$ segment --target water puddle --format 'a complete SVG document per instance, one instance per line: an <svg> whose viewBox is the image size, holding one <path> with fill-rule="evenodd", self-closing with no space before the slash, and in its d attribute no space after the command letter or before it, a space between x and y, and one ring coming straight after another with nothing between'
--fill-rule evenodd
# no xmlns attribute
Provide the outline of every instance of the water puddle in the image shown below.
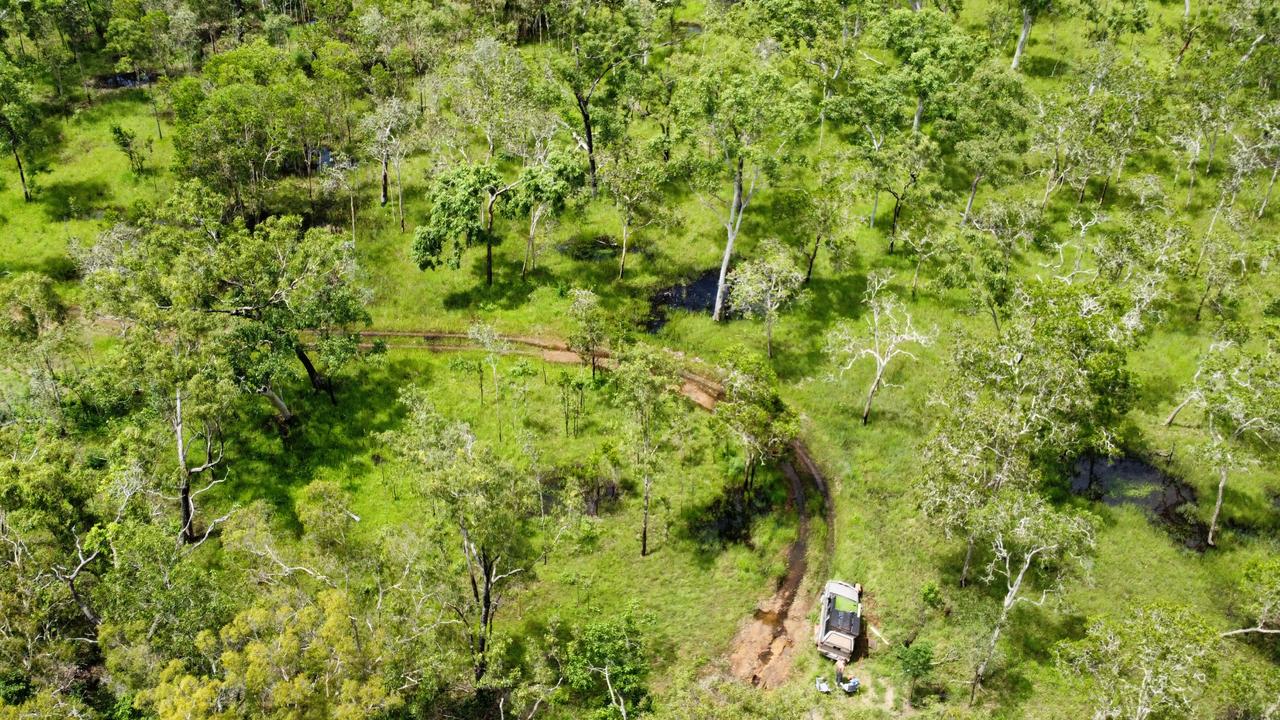
<svg viewBox="0 0 1280 720"><path fill-rule="evenodd" d="M672 309L696 313L710 313L714 306L719 276L719 269L711 269L702 273L692 280L667 287L656 291L650 298L650 312L645 324L646 332L655 333L662 329L669 320L668 311Z"/></svg>
<svg viewBox="0 0 1280 720"><path fill-rule="evenodd" d="M1166 529L1172 537L1190 549L1204 552L1207 526L1196 517L1196 494L1192 487L1145 460L1135 457L1108 458L1088 455L1076 460L1071 479L1072 492L1112 507L1129 506L1142 508L1151 519Z"/></svg>
<svg viewBox="0 0 1280 720"><path fill-rule="evenodd" d="M95 77L92 82L93 86L100 89L110 89L144 87L153 83L153 79L144 72L138 73L130 71L106 74Z"/></svg>

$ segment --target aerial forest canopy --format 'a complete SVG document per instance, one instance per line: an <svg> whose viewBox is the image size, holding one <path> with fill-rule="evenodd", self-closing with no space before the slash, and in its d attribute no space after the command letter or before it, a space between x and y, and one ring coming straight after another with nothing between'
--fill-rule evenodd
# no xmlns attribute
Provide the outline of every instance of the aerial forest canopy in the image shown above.
<svg viewBox="0 0 1280 720"><path fill-rule="evenodd" d="M1276 0L264 0L0 0L0 719L566 719L1035 718L1280 720L1280 32ZM818 602L830 579L860 585L856 646L837 672L815 647L813 624L839 608Z"/></svg>

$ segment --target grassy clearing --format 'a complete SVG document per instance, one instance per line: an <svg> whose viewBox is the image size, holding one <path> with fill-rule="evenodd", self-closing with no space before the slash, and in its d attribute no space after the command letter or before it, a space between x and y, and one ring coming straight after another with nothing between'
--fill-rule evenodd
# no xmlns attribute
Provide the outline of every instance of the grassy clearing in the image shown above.
<svg viewBox="0 0 1280 720"><path fill-rule="evenodd" d="M942 411L930 402L946 390L941 364L966 333L989 334L989 321L966 312L963 297L924 288L910 308L918 325L939 328L937 343L894 367L867 428L857 422L869 366L835 377L823 354L822 335L841 319L858 320L866 270L893 267L903 295L911 273L909 258L886 255L885 204L877 228L860 230L858 264L839 276L820 258L807 304L787 313L776 332L777 366L787 400L803 414L806 441L831 476L835 511L831 576L862 582L869 592L868 618L891 643L912 636L931 642L946 661L920 699L965 697L972 652L992 621L998 600L986 586L957 587L962 543L941 537L918 511L919 449ZM505 618L511 631L534 631L554 616L571 619L637 604L655 614L666 642L664 675L701 667L721 655L734 629L779 573L780 551L795 530L785 512L759 519L751 543L709 549L687 536L687 511L713 500L725 483L705 417L689 412L690 447L659 490L672 509L657 520L659 548L648 560L638 558L639 505L630 494L603 519L593 520L538 573L538 581ZM526 282L519 279L523 223L504 220L505 243L497 247L495 287L484 288L481 250L467 252L461 269L420 272L409 257L409 233L400 233L393 206L376 207L368 177L356 233L377 327L460 329L480 317L510 332L562 335L569 287L593 287L611 310L636 318L646 312L651 291L716 265L724 233L694 197L672 195L680 226L642 235L626 281L614 282L615 258L594 239L618 233L615 212L600 200L564 217L541 245L538 267ZM1236 473L1226 498L1222 549L1203 554L1186 550L1140 511L1072 500L1103 518L1097 556L1087 580L1067 588L1058 606L1017 611L1003 644L1004 661L984 696L1000 717L1048 718L1085 715L1084 701L1053 667L1056 642L1081 636L1090 617L1118 614L1136 604L1171 598L1197 608L1223 629L1235 626L1230 599L1241 568L1252 558L1274 553L1280 469L1265 463ZM396 388L408 383L424 383L442 408L473 423L482 438L497 438L491 407L480 403L471 378L454 374L444 357L394 350L382 363L361 369L348 382L338 407L301 392L294 401L305 422L284 441L268 429L266 407L253 411L233 445L235 474L222 499L227 503L266 498L289 516L296 492L314 479L337 479L353 492L365 529L418 520L421 510L377 461L376 433L397 426ZM105 228L112 213L136 201L159 197L171 183L169 140L156 143L151 175L135 179L110 141L109 126L117 122L146 138L154 133L149 106L136 92L100 94L94 105L58 122L59 137L37 178L37 201L23 204L12 167L0 169L0 265L11 271L32 269L70 280L66 244ZM1171 429L1162 426L1219 321L1194 322L1186 308L1190 290L1130 361L1141 382L1140 399L1124 432L1126 449L1140 453L1173 450L1176 473L1197 489L1199 516L1209 515L1216 480L1188 451L1204 439L1191 412ZM706 316L677 313L656 340L712 365L764 342L759 324L742 321L714 324ZM560 438L555 390L535 378L530 384L529 423L543 432L549 464L570 464L592 453L615 432L597 396L581 438ZM1025 67L1033 91L1056 91L1072 68L1063 57L1084 57L1086 42L1076 23L1042 22L1034 30ZM877 689L865 700L819 699L827 708L901 708L906 689L888 652L865 661ZM776 234L796 243L788 216L765 195L749 213L739 256L749 256L758 239ZM426 161L415 157L404 169L408 228L425 218ZM1157 172L1171 198L1183 195L1172 179L1171 157L1135 157L1128 176ZM1269 667L1270 647L1231 643L1228 663L1255 669ZM1056 237L1069 236L1074 198L1063 190L1048 207ZM1212 182L1204 181L1187 210L1193 229L1202 229L1214 199ZM830 665L806 653L797 666L794 683L804 688ZM963 21L981 35L992 3L968 4ZM927 610L920 593L930 583L942 589L946 612ZM1032 252L1021 262L1024 276L1044 275L1049 257ZM1038 199L1040 182L1034 177L999 194ZM1256 288L1238 312L1246 320L1258 312ZM1179 7L1153 6L1159 19L1175 17ZM1110 206L1123 207L1132 200L1120 190ZM682 8L681 20L697 20L696 6ZM804 591L814 592L821 578L811 578ZM998 195L984 189L978 206ZM1255 201L1251 185L1239 202ZM890 687L898 699L882 707Z"/></svg>
<svg viewBox="0 0 1280 720"><path fill-rule="evenodd" d="M554 619L573 621L635 608L653 614L661 662L658 677L693 671L725 651L738 623L770 589L770 579L782 575L785 547L795 535L795 516L783 508L786 491L772 473L762 487L778 510L755 519L748 542L716 542L707 509L731 483L722 460L722 448L706 413L682 402L676 423L679 435L655 484L650 556L639 557L640 504L632 477L620 466L621 498L605 504L599 516L581 515L551 547L547 562L534 567L535 579L502 614L501 629L514 638L532 637ZM550 489L603 446L620 442L620 429L601 389L589 390L579 436L565 435L555 379L560 372L588 372L517 357L502 358L499 371L505 376L519 363L532 369L524 402L508 402L502 422L505 442L499 444L492 385L485 371L485 401L481 403L475 375L450 368L450 360L463 354L391 349L386 357L358 370L342 384L337 407L297 385L293 400L302 422L284 438L270 431L270 411L266 403L240 425L252 429L228 444L236 453L227 461L235 470L222 502L242 504L265 498L289 518L298 493L312 480L336 480L354 496L353 512L360 516L359 532L373 534L394 525L432 523L428 507L413 494L413 479L390 469L377 434L398 428L403 415L396 403L397 389L414 383L425 388L440 411L471 424L479 440L515 457L522 451L512 436L521 429L531 433ZM534 538L535 548L548 539Z"/></svg>

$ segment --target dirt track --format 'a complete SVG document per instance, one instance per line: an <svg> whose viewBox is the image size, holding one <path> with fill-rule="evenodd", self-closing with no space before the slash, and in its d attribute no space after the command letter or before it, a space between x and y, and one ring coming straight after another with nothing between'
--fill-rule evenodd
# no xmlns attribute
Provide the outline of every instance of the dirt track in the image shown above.
<svg viewBox="0 0 1280 720"><path fill-rule="evenodd" d="M773 594L759 604L752 617L745 621L733 640L729 654L730 670L735 677L764 688L779 687L789 678L796 653L810 642L808 618L814 599L811 593L802 597L799 592L808 571L810 520L807 507L806 485L814 487L822 497L827 526L827 546L818 571L825 572L831 555L834 536L833 513L826 480L801 440L792 441L792 457L780 466L788 481L788 503L798 516L797 537L787 549L787 570ZM382 340L389 348L439 352L480 350L465 334L433 331L385 331L369 330L359 334L368 341ZM508 354L538 357L545 362L567 364L584 364L587 359L569 349L563 341L549 338L518 336L502 336L510 346ZM723 387L714 379L682 368L680 393L705 410L711 411L723 394ZM601 366L608 367L611 361L606 351L595 356Z"/></svg>

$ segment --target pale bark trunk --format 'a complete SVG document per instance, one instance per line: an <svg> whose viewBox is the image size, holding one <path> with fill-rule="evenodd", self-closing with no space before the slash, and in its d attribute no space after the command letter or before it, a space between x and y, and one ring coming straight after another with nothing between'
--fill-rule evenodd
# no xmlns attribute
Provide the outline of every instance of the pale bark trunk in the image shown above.
<svg viewBox="0 0 1280 720"><path fill-rule="evenodd" d="M623 279L625 274L626 262L629 242L630 226L629 220L624 219L622 226L622 246L620 256L619 272L617 278L619 281Z"/></svg>
<svg viewBox="0 0 1280 720"><path fill-rule="evenodd" d="M401 160L398 156L395 161L397 200L397 208L401 233L405 231L405 219L403 201L403 194L401 172Z"/></svg>
<svg viewBox="0 0 1280 720"><path fill-rule="evenodd" d="M1280 160L1277 160L1270 178L1262 201L1256 216L1260 220L1264 215L1277 179L1277 175L1280 175Z"/></svg>
<svg viewBox="0 0 1280 720"><path fill-rule="evenodd" d="M1176 418L1185 407L1195 398L1195 394L1191 394L1172 410L1165 420L1164 424L1167 428L1172 425Z"/></svg>
<svg viewBox="0 0 1280 720"><path fill-rule="evenodd" d="M534 210L531 216L524 263L522 267L521 277L524 278L529 270L533 270L536 259L536 234L539 221L545 210L545 205L538 205Z"/></svg>
<svg viewBox="0 0 1280 720"><path fill-rule="evenodd" d="M194 542L196 538L194 531L194 502L191 496L191 473L188 465L183 412L183 398L181 389L177 389L175 393L174 418L172 424L175 439L175 446L179 470L179 493L181 528L181 537L184 542Z"/></svg>
<svg viewBox="0 0 1280 720"><path fill-rule="evenodd" d="M976 540L975 536L970 535L967 542L967 547L962 569L959 586L963 587L967 586Z"/></svg>
<svg viewBox="0 0 1280 720"><path fill-rule="evenodd" d="M351 229L351 234L353 246L356 244L356 222L355 199L354 192L350 192L349 195L350 219Z"/></svg>
<svg viewBox="0 0 1280 720"><path fill-rule="evenodd" d="M913 120L913 124L912 129L913 133L918 133L920 129L922 117L924 109L924 100L923 96L917 96L917 105Z"/></svg>
<svg viewBox="0 0 1280 720"><path fill-rule="evenodd" d="M726 243L720 268L716 295L713 313L713 320L719 322L722 318L723 306L727 288L727 274L741 219L744 208L744 190L743 183L744 161L740 157L737 161L734 179L734 192L728 220L726 224Z"/></svg>
<svg viewBox="0 0 1280 720"><path fill-rule="evenodd" d="M1033 23L1034 17L1028 10L1023 9L1022 14L1022 27L1013 58L1012 57L1011 69L1016 70L1019 68L1020 61L1025 49Z"/></svg>
<svg viewBox="0 0 1280 720"><path fill-rule="evenodd" d="M269 386L265 386L259 391L271 404L278 414L278 418L281 423L288 423L292 421L295 416L284 401L280 395Z"/></svg>
<svg viewBox="0 0 1280 720"><path fill-rule="evenodd" d="M1215 505L1207 536L1207 545L1216 547L1215 536L1224 498L1224 493L1228 477L1227 467L1220 467L1219 472L1220 479L1218 485Z"/></svg>
<svg viewBox="0 0 1280 720"><path fill-rule="evenodd" d="M875 377L868 391L864 406L864 410L862 414L862 424L867 425L869 421L869 416L875 395L881 384L885 368L885 365L880 365L877 370Z"/></svg>
<svg viewBox="0 0 1280 720"><path fill-rule="evenodd" d="M1025 558L1017 576L1007 592L1002 605L1002 610L988 643L983 657L976 668L971 688L970 705L974 704L988 665L994 654L1000 636L1007 619L1010 610L1016 601L1023 581L1032 561L1032 555Z"/></svg>
<svg viewBox="0 0 1280 720"><path fill-rule="evenodd" d="M976 173L971 185L971 191L967 201L960 225L964 227L967 223L970 216L982 175Z"/></svg>

